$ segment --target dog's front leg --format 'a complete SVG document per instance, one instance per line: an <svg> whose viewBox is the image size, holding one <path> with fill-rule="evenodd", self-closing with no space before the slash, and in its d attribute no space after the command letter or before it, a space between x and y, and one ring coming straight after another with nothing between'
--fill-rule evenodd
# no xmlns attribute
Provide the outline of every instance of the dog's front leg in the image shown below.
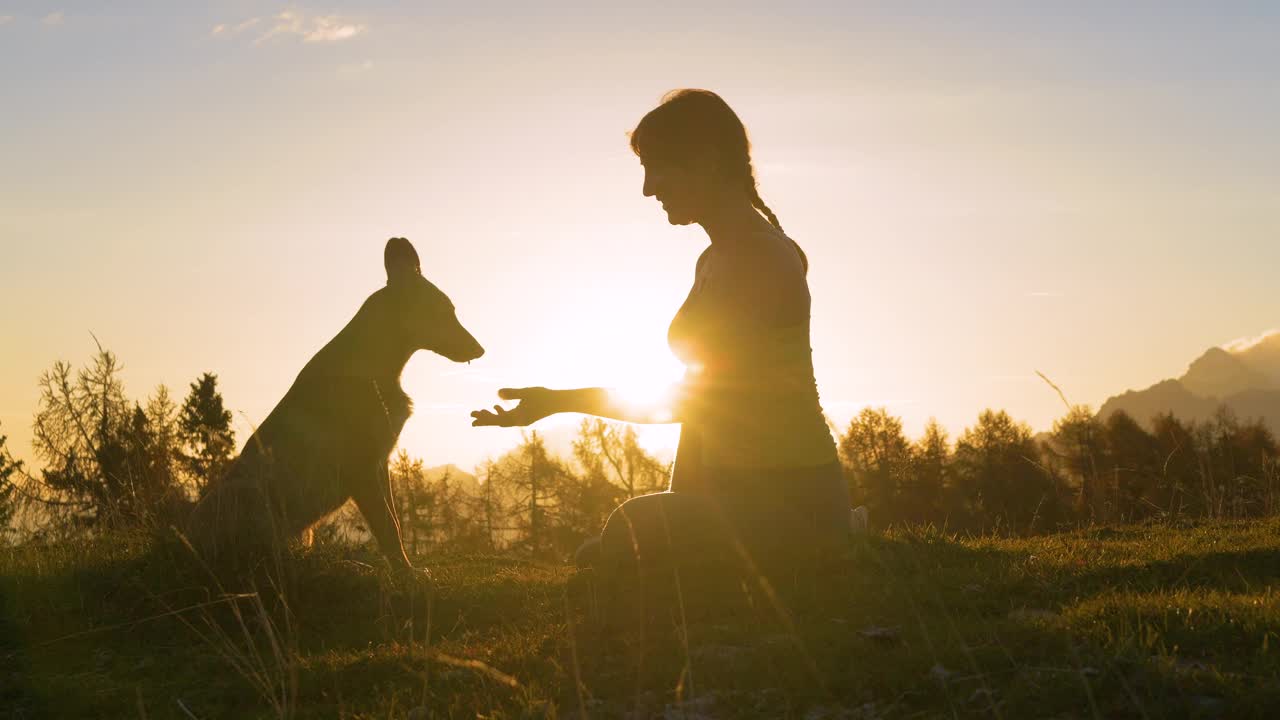
<svg viewBox="0 0 1280 720"><path fill-rule="evenodd" d="M352 496L365 519L382 552L392 565L401 569L412 569L412 565L408 559L402 544L400 526L395 508L389 473L385 463L379 466L372 477L366 482L357 483Z"/></svg>

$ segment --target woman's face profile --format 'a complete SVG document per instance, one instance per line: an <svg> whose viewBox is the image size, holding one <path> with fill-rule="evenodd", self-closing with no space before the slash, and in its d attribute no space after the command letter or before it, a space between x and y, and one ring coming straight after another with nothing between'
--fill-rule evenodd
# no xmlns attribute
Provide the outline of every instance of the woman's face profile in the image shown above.
<svg viewBox="0 0 1280 720"><path fill-rule="evenodd" d="M706 183L696 169L686 164L680 164L653 158L640 160L644 171L643 193L645 197L653 197L659 201L667 214L669 223L675 225L686 225L697 221L704 199Z"/></svg>

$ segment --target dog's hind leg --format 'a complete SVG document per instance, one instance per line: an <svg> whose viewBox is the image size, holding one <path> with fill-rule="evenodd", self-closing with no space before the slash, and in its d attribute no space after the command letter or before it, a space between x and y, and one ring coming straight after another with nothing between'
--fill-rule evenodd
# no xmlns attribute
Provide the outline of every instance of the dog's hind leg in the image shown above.
<svg viewBox="0 0 1280 720"><path fill-rule="evenodd" d="M413 568L403 548L400 525L395 509L390 478L385 463L376 470L374 477L369 481L353 483L352 495L380 549L394 567Z"/></svg>

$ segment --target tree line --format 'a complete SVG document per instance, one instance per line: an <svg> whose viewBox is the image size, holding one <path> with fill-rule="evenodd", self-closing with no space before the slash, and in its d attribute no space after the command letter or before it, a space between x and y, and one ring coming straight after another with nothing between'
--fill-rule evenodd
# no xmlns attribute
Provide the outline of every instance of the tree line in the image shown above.
<svg viewBox="0 0 1280 720"><path fill-rule="evenodd" d="M864 408L838 435L838 449L854 505L867 505L874 525L931 524L952 532L1031 534L1088 524L1193 518L1245 518L1275 515L1280 498L1280 449L1272 432L1260 420L1241 421L1224 408L1210 422L1185 422L1169 414L1157 415L1145 426L1122 412L1101 420L1087 407L1075 406L1040 436L1004 411L986 410L953 441L936 421L929 421L919 439L909 440L899 419L883 408ZM177 523L210 482L228 468L236 453L235 434L214 373L203 373L191 383L180 406L163 385L142 401L127 398L115 355L101 348L81 370L59 361L39 377L40 401L32 423L37 472L14 459L0 433L0 525L8 539L47 538L126 527L164 527ZM390 463L394 498L408 552L414 554L443 550L519 553L539 557L567 557L585 537L598 532L609 512L628 498L665 489L671 466L643 449L632 426L587 418L579 425L569 458L554 454L536 431L524 435L518 446L479 465L474 476L447 466L434 470L402 450ZM321 542L356 542L368 539L355 508L350 504L317 530Z"/></svg>
<svg viewBox="0 0 1280 720"><path fill-rule="evenodd" d="M1241 420L1223 406L1209 422L1185 422L1168 413L1155 415L1146 427L1122 411L1101 419L1087 406L1074 406L1048 432L1037 437L1026 423L1016 421L1004 411L986 410L952 443L937 421L928 422L920 439L909 441L899 420L882 408L866 408L853 419L839 440L840 455L855 504L866 504L876 524L931 524L956 532L1030 534L1089 524L1208 518L1248 518L1274 515L1280 506L1280 449L1272 432L1261 420Z"/></svg>
<svg viewBox="0 0 1280 720"><path fill-rule="evenodd" d="M36 472L15 460L0 436L0 525L11 535L46 538L86 531L171 524L182 515L211 479L222 473L235 455L235 438L230 415L217 388L217 376L207 372L192 382L183 404L178 406L166 385L159 386L148 399L134 400L127 398L121 378L122 367L114 354L100 347L88 365L79 369L59 360L38 379L40 395L32 425L34 458L43 466Z"/></svg>

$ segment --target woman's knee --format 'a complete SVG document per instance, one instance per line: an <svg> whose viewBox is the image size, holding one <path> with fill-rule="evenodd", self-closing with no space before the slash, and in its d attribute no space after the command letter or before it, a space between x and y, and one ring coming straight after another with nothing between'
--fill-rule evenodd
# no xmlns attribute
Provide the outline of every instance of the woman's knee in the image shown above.
<svg viewBox="0 0 1280 720"><path fill-rule="evenodd" d="M714 508L701 497L669 492L634 497L620 505L608 518L601 536L600 555L603 561L624 565L655 564L679 559L684 556L697 554L715 544L714 539L722 534L722 525Z"/></svg>
<svg viewBox="0 0 1280 720"><path fill-rule="evenodd" d="M573 560L575 567L579 569L593 568L598 566L600 562L602 544L600 535L588 539L581 544L575 552Z"/></svg>
<svg viewBox="0 0 1280 720"><path fill-rule="evenodd" d="M609 515L601 535L601 551L612 556L638 555L642 547L652 545L666 533L659 532L667 523L666 517L669 493L656 493L632 498L624 502Z"/></svg>

